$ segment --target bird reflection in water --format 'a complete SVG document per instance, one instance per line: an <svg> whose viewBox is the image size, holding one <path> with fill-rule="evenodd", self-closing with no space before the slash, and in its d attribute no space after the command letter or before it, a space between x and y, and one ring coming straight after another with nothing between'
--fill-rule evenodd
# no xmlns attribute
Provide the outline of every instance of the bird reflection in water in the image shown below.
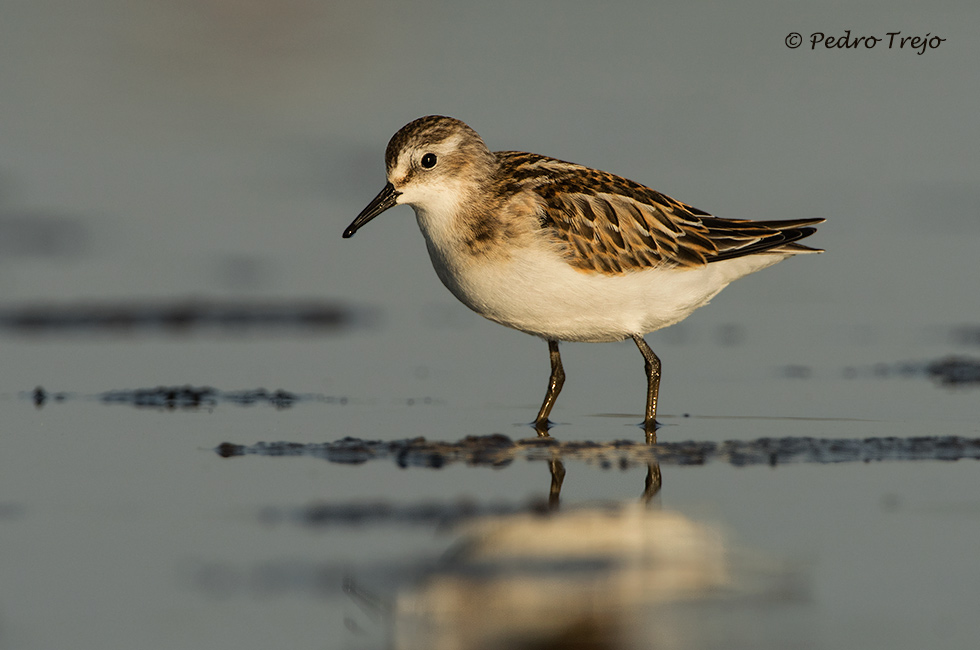
<svg viewBox="0 0 980 650"><path fill-rule="evenodd" d="M562 648L628 648L665 647L665 641L685 637L687 632L656 616L658 606L709 597L730 585L726 543L719 531L675 513L661 511L636 503L620 507L579 508L560 513L532 513L480 520L467 525L440 568L397 597L393 619L395 647L407 649Z"/></svg>
<svg viewBox="0 0 980 650"><path fill-rule="evenodd" d="M392 647L408 650L418 648L463 650L573 648L591 649L678 648L726 648L733 639L751 639L754 647L781 647L788 624L799 631L799 615L809 616L806 582L788 565L733 549L720 528L662 508L657 497L662 484L659 462L651 455L640 499L627 502L559 504L566 470L558 448L548 462L551 480L547 507L530 507L520 511L465 520L454 528L454 543L435 565L426 567L385 602L382 616L389 624ZM370 594L351 579L344 587L349 597L363 608L373 609Z"/></svg>
<svg viewBox="0 0 980 650"><path fill-rule="evenodd" d="M662 641L681 633L681 629L650 631L650 610L659 604L695 599L720 590L730 583L724 537L717 529L650 505L663 484L658 461L649 462L640 502L574 508L559 513L560 494L566 471L560 455L548 461L551 478L547 512L532 512L480 519L460 527L458 539L436 570L397 597L393 615L395 647L407 649L562 648L592 648L597 649L663 647Z"/></svg>

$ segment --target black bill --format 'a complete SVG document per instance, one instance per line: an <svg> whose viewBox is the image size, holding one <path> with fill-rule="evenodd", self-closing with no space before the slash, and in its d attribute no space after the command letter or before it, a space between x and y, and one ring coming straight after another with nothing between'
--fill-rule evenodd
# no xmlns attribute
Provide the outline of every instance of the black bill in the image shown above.
<svg viewBox="0 0 980 650"><path fill-rule="evenodd" d="M389 181L381 191L354 220L345 230L343 234L343 238L349 238L354 235L356 231L386 210L396 205L397 199L401 192L396 191L393 185Z"/></svg>

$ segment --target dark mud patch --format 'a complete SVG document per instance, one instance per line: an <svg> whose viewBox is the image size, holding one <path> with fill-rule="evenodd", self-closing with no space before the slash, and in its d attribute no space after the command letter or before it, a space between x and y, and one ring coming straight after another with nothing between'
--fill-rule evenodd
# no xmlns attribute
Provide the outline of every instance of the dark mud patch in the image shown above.
<svg viewBox="0 0 980 650"><path fill-rule="evenodd" d="M53 336L131 335L146 334L185 335L197 334L246 335L260 333L326 333L368 326L377 321L377 314L371 309L324 301L284 302L226 302L189 300L169 302L138 302L63 304L45 304L0 308L0 330L16 335Z"/></svg>
<svg viewBox="0 0 980 650"><path fill-rule="evenodd" d="M28 396L39 408L50 402L63 402L74 399L99 401L105 404L125 405L162 410L192 410L213 408L221 404L240 406L267 405L282 410L303 402L346 404L346 397L334 397L312 393L301 394L280 389L268 390L263 388L232 391L222 391L212 387L176 386L162 386L153 388L113 390L93 395L79 395L62 392L50 392L41 387L35 388Z"/></svg>
<svg viewBox="0 0 980 650"><path fill-rule="evenodd" d="M585 442L563 442L553 438L513 440L499 433L491 436L469 437L457 442L439 442L418 438L391 441L365 440L349 437L334 442L320 443L260 442L253 445L222 443L214 451L223 458L253 455L276 457L298 456L319 458L334 463L354 465L380 460L392 461L400 467L438 468L457 463L475 466L505 467L516 460L543 461L578 460L607 469L625 469L654 463L685 466L724 463L737 466L813 463L822 464L885 461L902 461L980 459L980 440L951 436L901 438L895 437L857 439L785 438L762 438L754 440L733 440L719 443L691 441L648 445L642 442L618 441L607 443Z"/></svg>

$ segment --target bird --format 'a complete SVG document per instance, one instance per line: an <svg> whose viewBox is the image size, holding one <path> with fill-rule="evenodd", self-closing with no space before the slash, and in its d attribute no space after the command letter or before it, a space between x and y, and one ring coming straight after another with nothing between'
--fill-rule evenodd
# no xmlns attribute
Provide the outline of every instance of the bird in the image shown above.
<svg viewBox="0 0 980 650"><path fill-rule="evenodd" d="M735 280L797 254L824 252L798 242L814 233L822 218L753 221L716 217L641 184L613 174L542 155L518 151L491 151L477 132L457 118L431 114L411 121L393 135L385 150L386 185L342 233L346 239L394 205L411 205L438 278L461 303L489 320L546 340L552 368L545 397L532 426L543 436L554 426L549 416L565 381L558 342L610 342L632 339L643 356L647 385L643 427L649 440L656 438L661 362L643 336L681 321Z"/></svg>

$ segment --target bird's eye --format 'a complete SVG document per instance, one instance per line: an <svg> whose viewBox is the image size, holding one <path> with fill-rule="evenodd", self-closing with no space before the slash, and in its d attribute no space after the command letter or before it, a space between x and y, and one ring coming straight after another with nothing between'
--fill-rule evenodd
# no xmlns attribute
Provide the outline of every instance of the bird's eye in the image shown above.
<svg viewBox="0 0 980 650"><path fill-rule="evenodd" d="M432 153L426 153L421 160L421 164L423 168L430 169L436 165L437 159L436 155Z"/></svg>

